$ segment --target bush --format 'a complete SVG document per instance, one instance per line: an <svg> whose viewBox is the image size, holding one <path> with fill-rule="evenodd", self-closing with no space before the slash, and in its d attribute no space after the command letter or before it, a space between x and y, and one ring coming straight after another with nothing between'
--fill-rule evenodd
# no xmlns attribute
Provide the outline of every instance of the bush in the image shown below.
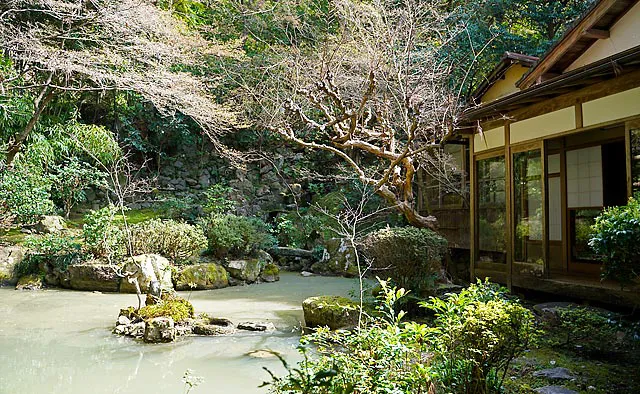
<svg viewBox="0 0 640 394"><path fill-rule="evenodd" d="M451 295L445 300L433 300L426 306L438 313L433 326L417 323L402 323L403 312L395 313L395 305L405 294L404 289L391 288L381 280L382 294L378 306L379 315L376 319L366 316L366 324L353 331L318 329L315 333L303 336L299 350L304 357L295 369L286 366L289 374L281 378L272 374L271 393L298 393L315 394L344 393L428 393L438 392L455 393L486 393L492 390L499 391L509 361L522 354L535 338L536 333L533 327L533 314L506 296L504 290L486 282L473 285L459 295ZM309 351L309 343L315 345L316 352Z"/></svg>
<svg viewBox="0 0 640 394"><path fill-rule="evenodd" d="M55 173L51 175L52 185L52 195L55 201L63 207L65 215L67 219L73 206L86 200L85 190L93 186L99 187L106 186L105 180L106 174L87 163L81 161L76 158L72 158L63 165L57 167Z"/></svg>
<svg viewBox="0 0 640 394"><path fill-rule="evenodd" d="M5 170L0 176L0 223L6 225L18 223L19 224L30 224L34 223L43 215L49 214L53 212L55 207L50 198L51 183L49 179L37 171L31 171L28 169Z"/></svg>
<svg viewBox="0 0 640 394"><path fill-rule="evenodd" d="M594 251L603 261L602 278L617 280L623 286L635 280L640 274L638 270L640 266L640 195L636 194L635 198L630 198L627 206L611 207L606 209L596 218L596 222L592 227L592 236L589 242Z"/></svg>
<svg viewBox="0 0 640 394"><path fill-rule="evenodd" d="M574 348L579 345L581 349L598 354L613 350L618 343L616 332L624 332L626 329L620 320L613 313L585 307L567 307L558 309L558 319L559 323L558 332L562 338L559 345Z"/></svg>
<svg viewBox="0 0 640 394"><path fill-rule="evenodd" d="M207 245L207 240L202 230L196 226L171 220L152 219L129 227L130 235L130 251L132 255L151 253L159 254L179 263L199 254Z"/></svg>
<svg viewBox="0 0 640 394"><path fill-rule="evenodd" d="M443 256L447 253L447 240L430 230L411 227L399 227L391 228L387 227L376 231L365 237L361 244L362 252L372 263L376 269L381 270L394 281L396 285L411 291L417 296L426 296L432 293L435 281L441 274Z"/></svg>
<svg viewBox="0 0 640 394"><path fill-rule="evenodd" d="M115 224L115 217L118 212L118 208L112 205L88 213L84 218L83 232L85 249L96 257L104 257L110 260L123 256L126 250L122 241L123 234L119 227Z"/></svg>
<svg viewBox="0 0 640 394"><path fill-rule="evenodd" d="M473 284L458 294L449 294L445 300L433 298L423 305L436 313L435 328L432 333L434 356L432 370L438 378L438 385L456 393L483 393L499 391L510 362L523 353L537 338L533 314L517 302L507 297L507 290L496 285L478 280L478 284Z"/></svg>
<svg viewBox="0 0 640 394"><path fill-rule="evenodd" d="M140 318L147 320L159 317L171 317L176 322L180 322L194 317L194 309L192 304L187 300L176 295L164 293L161 301L155 304L147 305L141 308L137 313Z"/></svg>
<svg viewBox="0 0 640 394"><path fill-rule="evenodd" d="M174 196L166 196L156 208L163 217L177 220L183 220L189 223L194 223L201 214L199 207L191 197L178 198Z"/></svg>
<svg viewBox="0 0 640 394"><path fill-rule="evenodd" d="M225 215L213 214L201 222L208 241L208 251L219 258L223 258L228 256L235 257L243 257L253 255L259 250L271 248L275 245L275 240L269 233L269 227L261 220L257 218L250 218L228 214Z"/></svg>
<svg viewBox="0 0 640 394"><path fill-rule="evenodd" d="M84 259L80 242L69 237L61 236L57 234L49 234L39 237L29 237L25 240L24 245L28 250L27 254L24 260L19 264L15 268L17 276L39 273L44 263L50 264L54 268L64 272L71 263L80 261Z"/></svg>

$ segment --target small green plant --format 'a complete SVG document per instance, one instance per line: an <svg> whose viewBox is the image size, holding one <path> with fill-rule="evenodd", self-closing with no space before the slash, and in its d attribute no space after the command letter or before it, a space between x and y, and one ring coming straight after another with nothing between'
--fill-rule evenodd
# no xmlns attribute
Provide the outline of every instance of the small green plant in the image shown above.
<svg viewBox="0 0 640 394"><path fill-rule="evenodd" d="M135 255L147 253L155 253L166 257L177 263L181 263L198 254L207 247L207 240L202 230L196 226L171 220L152 219L135 225L130 226L130 254Z"/></svg>
<svg viewBox="0 0 640 394"><path fill-rule="evenodd" d="M116 225L115 220L118 209L116 206L111 205L91 212L85 215L83 228L84 244L87 251L97 257L103 257L109 260L124 255L125 251L123 240L123 231Z"/></svg>
<svg viewBox="0 0 640 394"><path fill-rule="evenodd" d="M46 263L54 269L61 271L65 271L70 264L77 262L82 261L85 257L82 251L80 242L72 238L55 234L49 234L36 237L32 236L27 238L23 244L28 250L26 257L15 269L18 276L39 273Z"/></svg>
<svg viewBox="0 0 640 394"><path fill-rule="evenodd" d="M229 198L234 191L233 188L219 184L213 184L204 192L205 198L205 203L203 208L206 213L221 214L231 213L236 207L237 203Z"/></svg>
<svg viewBox="0 0 640 394"><path fill-rule="evenodd" d="M275 244L275 239L269 233L269 227L261 220L257 218L250 218L228 214L224 215L212 214L201 222L202 227L208 240L208 251L221 259L228 256L235 257L240 257L249 256L255 254L258 250L272 248Z"/></svg>
<svg viewBox="0 0 640 394"><path fill-rule="evenodd" d="M184 220L190 223L195 223L200 214L199 209L193 198L190 197L178 198L174 196L168 196L161 201L157 208L162 217L177 220Z"/></svg>
<svg viewBox="0 0 640 394"><path fill-rule="evenodd" d="M559 324L558 331L560 336L564 337L560 345L573 347L578 346L588 351L600 353L607 350L611 350L615 348L617 344L616 333L624 330L622 323L613 313L582 307L568 307L558 309L558 316Z"/></svg>
<svg viewBox="0 0 640 394"><path fill-rule="evenodd" d="M193 388L194 388L200 385L204 380L204 378L199 376L193 375L193 371L189 369L187 369L184 374L182 378L183 383L185 384L184 388L184 392L185 394L189 394Z"/></svg>
<svg viewBox="0 0 640 394"><path fill-rule="evenodd" d="M51 175L52 187L52 196L57 203L63 206L65 217L68 218L72 208L76 205L85 201L86 197L85 191L90 187L101 187L106 186L105 180L106 174L86 162L82 162L76 158L73 158L62 165L56 167L55 172Z"/></svg>
<svg viewBox="0 0 640 394"><path fill-rule="evenodd" d="M603 262L602 273L603 279L610 279L617 280L623 286L633 282L640 274L640 195L636 193L635 197L630 198L626 206L612 207L605 209L596 219L595 225L591 226L592 232L589 245Z"/></svg>

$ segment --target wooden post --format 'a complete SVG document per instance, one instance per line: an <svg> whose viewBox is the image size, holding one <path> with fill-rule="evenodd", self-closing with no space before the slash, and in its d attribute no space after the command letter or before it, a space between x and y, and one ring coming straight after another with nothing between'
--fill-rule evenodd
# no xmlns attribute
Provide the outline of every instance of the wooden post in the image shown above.
<svg viewBox="0 0 640 394"><path fill-rule="evenodd" d="M540 153L541 157L541 184L542 210L542 247L543 269L543 276L548 279L549 275L549 269L550 265L548 257L548 213L549 207L547 195L548 186L547 169L546 145L545 141L541 141Z"/></svg>
<svg viewBox="0 0 640 394"><path fill-rule="evenodd" d="M476 193L477 182L476 165L474 154L474 135L471 135L469 139L469 158L470 162L469 169L470 169L469 184L470 195L469 196L470 218L470 282L474 284L475 278L475 265L477 249L476 236L476 208L477 204Z"/></svg>
<svg viewBox="0 0 640 394"><path fill-rule="evenodd" d="M505 136L505 188L506 210L506 241L506 247L507 281L507 286L510 290L512 287L513 259L514 242L512 234L513 200L514 197L513 192L512 156L510 146L510 122L506 122L504 130Z"/></svg>

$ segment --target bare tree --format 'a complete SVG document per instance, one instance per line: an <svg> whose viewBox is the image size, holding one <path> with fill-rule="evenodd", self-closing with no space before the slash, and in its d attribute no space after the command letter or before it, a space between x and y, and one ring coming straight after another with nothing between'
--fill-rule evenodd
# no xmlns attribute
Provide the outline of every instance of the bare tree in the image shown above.
<svg viewBox="0 0 640 394"><path fill-rule="evenodd" d="M10 59L15 71L11 73L0 73L0 95L6 95L14 91L33 91L33 113L27 125L11 141L6 153L6 164L10 164L35 126L46 107L57 94L78 92L116 90L136 91L149 101L163 114L170 115L178 111L192 118L210 138L219 152L231 158L237 157L237 153L223 146L219 141L219 136L227 132L236 121L235 114L228 108L218 104L207 91L216 83L215 78L198 76L187 71L197 66L209 55L232 55L230 51L205 40L168 12L160 9L151 0L8 0L0 3L0 45L5 59Z"/></svg>
<svg viewBox="0 0 640 394"><path fill-rule="evenodd" d="M339 25L339 33L327 40L319 53L307 53L295 48L278 63L265 70L273 81L256 89L255 85L245 91L260 105L262 121L269 130L302 147L331 152L344 161L363 183L372 186L376 193L401 212L413 226L437 228L437 220L431 216L422 216L417 211L414 196L414 177L421 160L438 158L430 153L439 148L441 139L455 127L460 93L451 88L449 82L455 64L440 50L464 28L450 27L438 0L375 0L371 2L356 2L348 0L336 0L332 2Z"/></svg>

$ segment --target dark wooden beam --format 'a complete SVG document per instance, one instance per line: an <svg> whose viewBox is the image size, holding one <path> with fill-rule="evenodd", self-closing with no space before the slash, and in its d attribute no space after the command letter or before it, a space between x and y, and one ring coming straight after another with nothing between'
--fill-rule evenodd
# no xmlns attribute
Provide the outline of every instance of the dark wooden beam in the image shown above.
<svg viewBox="0 0 640 394"><path fill-rule="evenodd" d="M610 38L610 31L608 30L590 28L592 29L588 29L584 30L582 36L586 38L599 39L606 39Z"/></svg>

